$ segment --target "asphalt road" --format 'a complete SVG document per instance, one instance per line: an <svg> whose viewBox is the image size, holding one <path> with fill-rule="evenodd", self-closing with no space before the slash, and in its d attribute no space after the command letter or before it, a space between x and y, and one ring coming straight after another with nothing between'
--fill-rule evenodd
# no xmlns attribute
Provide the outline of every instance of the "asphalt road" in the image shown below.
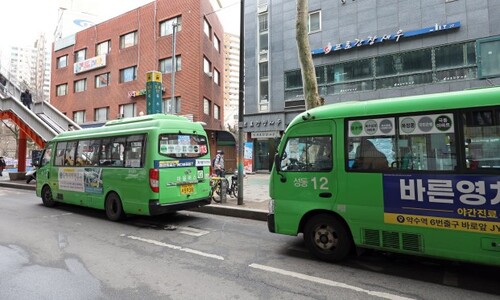
<svg viewBox="0 0 500 300"><path fill-rule="evenodd" d="M246 299L499 299L498 276L500 269L399 256L387 256L380 253L367 253L358 257L353 256L341 264L330 264L314 260L305 249L301 238L270 234L265 222L186 211L174 215L153 218L133 217L122 223L109 222L101 211L66 205L50 208L44 207L32 191L4 188L0 188L0 299Z"/></svg>

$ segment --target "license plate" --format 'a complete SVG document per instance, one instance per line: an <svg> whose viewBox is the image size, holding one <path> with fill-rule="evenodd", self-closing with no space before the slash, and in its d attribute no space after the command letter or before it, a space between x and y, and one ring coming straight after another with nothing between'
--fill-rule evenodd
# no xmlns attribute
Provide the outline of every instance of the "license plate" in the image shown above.
<svg viewBox="0 0 500 300"><path fill-rule="evenodd" d="M188 184L184 185L181 185L180 188L181 194L192 194L194 191L194 185L192 184Z"/></svg>

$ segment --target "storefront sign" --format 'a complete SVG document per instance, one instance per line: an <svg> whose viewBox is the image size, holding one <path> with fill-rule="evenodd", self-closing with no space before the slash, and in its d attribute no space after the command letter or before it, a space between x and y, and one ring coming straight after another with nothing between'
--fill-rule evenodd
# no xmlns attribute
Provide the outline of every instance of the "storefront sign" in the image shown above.
<svg viewBox="0 0 500 300"><path fill-rule="evenodd" d="M91 58L90 58L80 62L74 63L74 74L76 74L92 70L106 66L106 54L104 54Z"/></svg>
<svg viewBox="0 0 500 300"><path fill-rule="evenodd" d="M457 22L442 24L435 24L435 26L423 28L422 29L412 30L405 32L401 29L394 33L390 34L386 34L380 37L375 36L370 36L364 39L355 39L351 41L347 41L343 43L338 43L333 45L330 43L325 47L312 50L312 55L326 54L337 51L344 50L348 50L354 48L358 48L362 46L369 46L387 41L393 41L398 42L402 39L407 38L423 35L460 28L461 24L459 20Z"/></svg>
<svg viewBox="0 0 500 300"><path fill-rule="evenodd" d="M276 138L280 137L280 135L279 131L263 131L261 132L251 132L251 137L252 139L259 138Z"/></svg>

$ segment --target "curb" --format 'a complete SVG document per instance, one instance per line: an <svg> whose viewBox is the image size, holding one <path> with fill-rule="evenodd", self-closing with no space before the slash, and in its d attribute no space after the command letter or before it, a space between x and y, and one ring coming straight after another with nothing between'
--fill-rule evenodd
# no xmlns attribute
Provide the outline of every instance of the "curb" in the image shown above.
<svg viewBox="0 0 500 300"><path fill-rule="evenodd" d="M211 204L193 209L190 210L196 212L227 216L240 218L251 219L261 221L267 221L268 212L263 210L255 209L243 208L227 206L222 206L219 204ZM36 191L36 185L31 185L23 183L17 182L12 182L4 181L0 183L0 187L16 188L18 189L31 190Z"/></svg>
<svg viewBox="0 0 500 300"><path fill-rule="evenodd" d="M268 212L263 210L233 207L227 206L221 206L217 204L211 204L197 208L190 210L193 211L217 215L220 215L234 217L250 219L261 221L267 221Z"/></svg>

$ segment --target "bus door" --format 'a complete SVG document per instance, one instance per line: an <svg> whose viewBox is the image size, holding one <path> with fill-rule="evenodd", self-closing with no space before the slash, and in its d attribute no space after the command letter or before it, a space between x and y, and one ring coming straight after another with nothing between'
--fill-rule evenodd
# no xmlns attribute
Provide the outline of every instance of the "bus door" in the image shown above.
<svg viewBox="0 0 500 300"><path fill-rule="evenodd" d="M301 123L293 127L287 132L286 139L277 159L277 164L274 170L279 176L272 176L272 196L275 200L275 212L285 211L289 214L296 214L301 215L313 209L331 209L336 198L337 184L334 172L335 140L335 124L333 120L324 120ZM277 218L285 214L276 213ZM281 223L277 219L277 224Z"/></svg>

